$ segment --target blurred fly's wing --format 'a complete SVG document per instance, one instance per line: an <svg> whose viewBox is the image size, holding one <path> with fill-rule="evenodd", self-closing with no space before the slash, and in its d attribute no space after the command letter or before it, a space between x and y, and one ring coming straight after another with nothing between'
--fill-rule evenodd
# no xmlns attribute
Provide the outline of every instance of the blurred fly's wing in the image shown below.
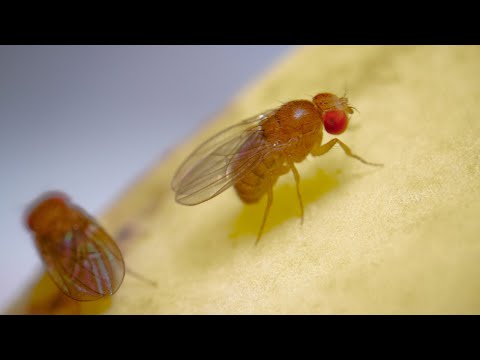
<svg viewBox="0 0 480 360"><path fill-rule="evenodd" d="M124 279L125 269L123 258L120 250L111 237L100 227L92 221L85 229L73 230L66 233L62 240L54 242L60 245L57 249L49 251L48 245L44 245L41 249L49 274L58 287L68 296L79 301L90 301L99 299L105 296L115 294ZM38 244L49 244L48 239L43 238Z"/></svg>
<svg viewBox="0 0 480 360"><path fill-rule="evenodd" d="M269 110L263 113L232 126L218 133L199 146L185 161L176 172L171 185L176 194L176 201L185 205L195 205L201 203L218 195L231 186L247 172L255 167L269 151L263 137L261 123L275 112L275 110Z"/></svg>

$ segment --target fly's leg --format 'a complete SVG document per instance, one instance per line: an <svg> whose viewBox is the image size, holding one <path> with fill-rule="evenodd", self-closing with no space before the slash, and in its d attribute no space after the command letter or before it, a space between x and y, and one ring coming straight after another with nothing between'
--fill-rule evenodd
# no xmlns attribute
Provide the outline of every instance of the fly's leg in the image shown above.
<svg viewBox="0 0 480 360"><path fill-rule="evenodd" d="M126 273L140 281L141 281L150 285L150 286L157 287L157 283L132 270L129 268L125 267L125 269Z"/></svg>
<svg viewBox="0 0 480 360"><path fill-rule="evenodd" d="M300 176L293 162L290 162L289 165L290 168L293 173L295 179L296 185L297 195L299 202L301 214L301 224L303 224L304 218L304 208L302 199L299 186L300 182Z"/></svg>
<svg viewBox="0 0 480 360"><path fill-rule="evenodd" d="M272 188L274 188L269 184L267 192L268 197L267 199L267 203L264 214L261 226L256 240L255 245L257 245L262 235L267 218L268 218L269 212L273 202L273 192Z"/></svg>
<svg viewBox="0 0 480 360"><path fill-rule="evenodd" d="M365 164L375 166L383 166L383 164L376 163L372 163L365 160L359 156L353 153L352 152L350 148L344 143L340 140L336 138L335 138L322 145L313 148L311 152L313 156L319 156L324 154L328 152L334 145L338 143L342 148L346 154L346 155L354 158L360 161Z"/></svg>

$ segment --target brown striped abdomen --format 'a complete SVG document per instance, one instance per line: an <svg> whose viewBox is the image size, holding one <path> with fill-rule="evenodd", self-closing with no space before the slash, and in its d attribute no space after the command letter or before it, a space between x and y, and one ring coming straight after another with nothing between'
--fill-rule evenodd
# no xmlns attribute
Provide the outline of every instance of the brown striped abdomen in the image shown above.
<svg viewBox="0 0 480 360"><path fill-rule="evenodd" d="M241 200L247 203L254 203L260 200L263 195L267 192L269 187L273 186L279 177L289 171L288 167L284 165L285 162L283 157L278 154L272 154L272 156L266 158L253 169L244 175L240 180L235 183L234 187Z"/></svg>

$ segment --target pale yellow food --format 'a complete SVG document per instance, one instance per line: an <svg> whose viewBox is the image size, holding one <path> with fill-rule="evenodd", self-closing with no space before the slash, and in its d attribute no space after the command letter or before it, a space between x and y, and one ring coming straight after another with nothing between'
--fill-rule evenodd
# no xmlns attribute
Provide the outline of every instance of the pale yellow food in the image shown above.
<svg viewBox="0 0 480 360"><path fill-rule="evenodd" d="M480 313L480 47L476 46L339 46L297 48L261 78L243 90L223 112L196 135L166 156L125 193L100 220L113 235L119 234L127 266L157 282L159 286L153 287L127 275L120 289L112 299L96 304L81 304L74 307L53 304L52 294L56 292L47 278L22 297L11 312L31 312L37 306L36 312L131 314L259 314L319 313L324 314L365 313ZM369 167L348 157L338 148L319 158L310 157L298 166L305 205L305 221L301 226L294 182L291 174L282 177L274 189L274 203L262 240L254 246L266 199L255 205L243 205L232 189L201 205L188 207L175 203L169 182L181 161L202 141L228 125L292 99L309 98L319 92L333 92L341 96L346 89L350 102L361 112L353 115L349 129L339 137L365 160L384 163L384 168Z"/></svg>

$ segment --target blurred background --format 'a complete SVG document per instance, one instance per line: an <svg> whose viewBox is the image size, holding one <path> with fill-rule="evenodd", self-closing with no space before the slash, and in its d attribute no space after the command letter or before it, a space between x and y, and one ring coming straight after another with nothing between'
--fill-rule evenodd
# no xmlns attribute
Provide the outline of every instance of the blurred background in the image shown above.
<svg viewBox="0 0 480 360"><path fill-rule="evenodd" d="M289 46L0 46L0 313L20 294L42 265L31 238L22 222L25 208L44 191L62 190L71 196L72 200L92 214L99 215L140 175L156 162L164 153L193 133L199 126L220 111L245 86L291 50Z"/></svg>

